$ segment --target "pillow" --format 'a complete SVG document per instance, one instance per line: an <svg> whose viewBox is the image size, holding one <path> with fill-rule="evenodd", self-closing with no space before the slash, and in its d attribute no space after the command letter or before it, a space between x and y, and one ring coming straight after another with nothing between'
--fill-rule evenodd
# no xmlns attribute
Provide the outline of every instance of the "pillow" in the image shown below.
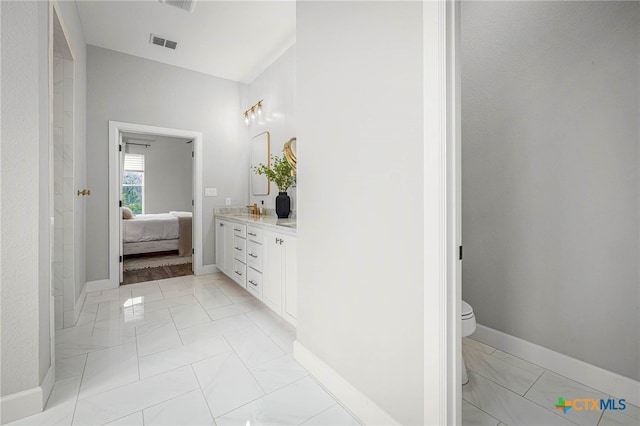
<svg viewBox="0 0 640 426"><path fill-rule="evenodd" d="M134 216L132 210L126 207L122 207L122 218L125 219L132 219Z"/></svg>

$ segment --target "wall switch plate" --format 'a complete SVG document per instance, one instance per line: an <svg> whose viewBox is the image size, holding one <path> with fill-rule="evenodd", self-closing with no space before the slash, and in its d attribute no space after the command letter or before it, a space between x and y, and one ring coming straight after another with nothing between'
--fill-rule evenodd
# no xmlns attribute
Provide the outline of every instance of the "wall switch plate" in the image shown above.
<svg viewBox="0 0 640 426"><path fill-rule="evenodd" d="M217 188L205 188L205 196L208 197L213 197L217 196Z"/></svg>
<svg viewBox="0 0 640 426"><path fill-rule="evenodd" d="M231 205L231 197L226 197L225 203L227 206Z"/></svg>

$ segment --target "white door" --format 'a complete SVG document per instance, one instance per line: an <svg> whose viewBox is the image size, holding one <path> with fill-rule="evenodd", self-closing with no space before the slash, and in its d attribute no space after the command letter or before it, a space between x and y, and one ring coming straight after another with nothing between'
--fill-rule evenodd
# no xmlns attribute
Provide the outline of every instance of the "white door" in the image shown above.
<svg viewBox="0 0 640 426"><path fill-rule="evenodd" d="M264 235L263 290L263 301L266 305L279 314L282 312L281 306L282 302L282 291L284 251L284 242L281 235L274 233L265 231Z"/></svg>

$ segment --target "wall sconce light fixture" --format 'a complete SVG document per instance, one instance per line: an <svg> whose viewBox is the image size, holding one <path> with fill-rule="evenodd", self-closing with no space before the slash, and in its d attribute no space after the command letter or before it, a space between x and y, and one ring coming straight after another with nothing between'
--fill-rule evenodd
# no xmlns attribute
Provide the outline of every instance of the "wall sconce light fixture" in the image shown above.
<svg viewBox="0 0 640 426"><path fill-rule="evenodd" d="M250 108L244 112L244 120L245 124L248 128L251 122L255 121L256 117L260 117L261 116L263 112L262 105L263 100L261 100L255 104Z"/></svg>

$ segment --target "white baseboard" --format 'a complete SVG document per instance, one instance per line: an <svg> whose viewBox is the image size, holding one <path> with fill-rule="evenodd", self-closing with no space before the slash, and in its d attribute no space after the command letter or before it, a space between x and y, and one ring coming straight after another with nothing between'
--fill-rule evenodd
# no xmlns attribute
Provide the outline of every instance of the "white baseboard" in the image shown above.
<svg viewBox="0 0 640 426"><path fill-rule="evenodd" d="M389 414L352 385L333 369L296 340L294 343L294 357L305 368L324 386L335 396L357 417L366 425L399 425L400 423L393 419Z"/></svg>
<svg viewBox="0 0 640 426"><path fill-rule="evenodd" d="M74 309L72 309L68 311L63 312L63 327L66 328L74 326L76 322L75 319L75 306Z"/></svg>
<svg viewBox="0 0 640 426"><path fill-rule="evenodd" d="M220 271L216 266L215 264L211 265L203 265L202 267L199 275L205 275L215 273L221 272Z"/></svg>
<svg viewBox="0 0 640 426"><path fill-rule="evenodd" d="M84 302L86 298L87 291L87 287L86 283L85 283L77 300L75 306L75 323L73 324L77 324Z"/></svg>
<svg viewBox="0 0 640 426"><path fill-rule="evenodd" d="M107 290L111 289L118 288L119 283L113 282L109 279L104 279L102 280L88 281L85 285L85 293L98 291Z"/></svg>
<svg viewBox="0 0 640 426"><path fill-rule="evenodd" d="M42 399L42 388L39 386L30 389L5 396L0 398L0 424L4 424L39 413L43 410Z"/></svg>
<svg viewBox="0 0 640 426"><path fill-rule="evenodd" d="M82 309L84 301L86 297L86 290L87 286L86 283L83 287L81 292L77 300L73 309L69 311L63 312L63 318L64 328L72 327L76 325Z"/></svg>
<svg viewBox="0 0 640 426"><path fill-rule="evenodd" d="M640 382L549 349L479 324L476 330L470 337L476 340L540 366L590 387L594 388L614 397L624 399L628 402L637 406L640 405Z"/></svg>
<svg viewBox="0 0 640 426"><path fill-rule="evenodd" d="M50 366L41 385L27 390L0 397L0 424L4 424L42 412L51 393L55 380L55 370L54 366Z"/></svg>
<svg viewBox="0 0 640 426"><path fill-rule="evenodd" d="M50 396L54 386L55 382L55 365L51 365L49 368L47 373L40 387L42 388L42 407L44 408Z"/></svg>

